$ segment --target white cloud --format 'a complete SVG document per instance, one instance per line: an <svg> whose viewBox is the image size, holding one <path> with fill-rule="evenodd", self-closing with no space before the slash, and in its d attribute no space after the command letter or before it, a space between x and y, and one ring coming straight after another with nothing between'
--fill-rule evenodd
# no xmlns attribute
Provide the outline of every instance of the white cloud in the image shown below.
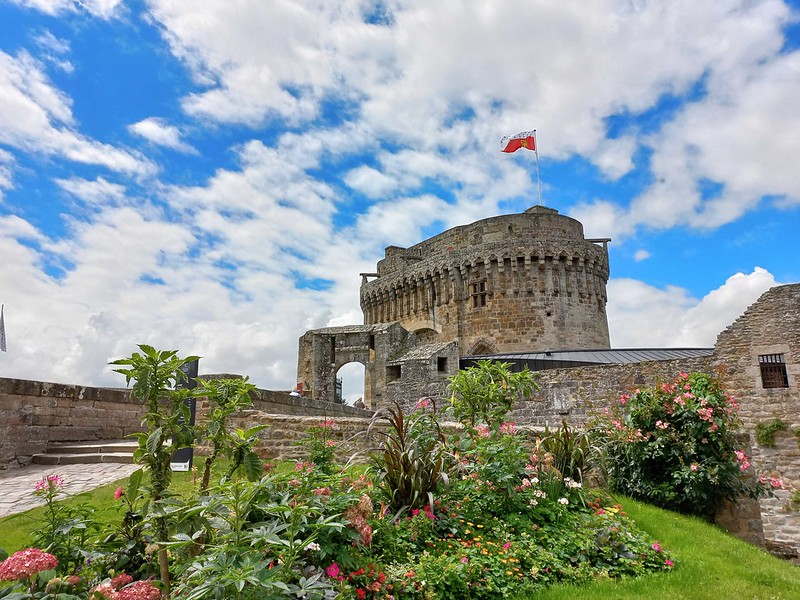
<svg viewBox="0 0 800 600"><path fill-rule="evenodd" d="M82 9L86 11L93 16L104 19L108 19L117 15L123 5L123 0L10 0L10 2L29 8L35 9L49 15L57 15L70 12L75 12Z"/></svg>
<svg viewBox="0 0 800 600"><path fill-rule="evenodd" d="M196 153L196 150L186 143L181 140L181 133L177 127L169 125L161 118L151 117L130 125L127 127L131 132L144 138L156 145L163 146L180 152L191 153Z"/></svg>
<svg viewBox="0 0 800 600"><path fill-rule="evenodd" d="M651 253L644 249L638 249L634 254L634 260L638 262L645 260L651 257Z"/></svg>
<svg viewBox="0 0 800 600"><path fill-rule="evenodd" d="M87 203L99 206L117 204L123 201L125 197L125 187L119 184L113 183L108 181L101 176L92 181L76 177L68 179L55 179L56 183L63 189L71 194Z"/></svg>
<svg viewBox="0 0 800 600"><path fill-rule="evenodd" d="M759 296L776 283L773 275L761 267L756 267L751 274L738 273L728 278L723 285L707 294L700 300L693 298L686 289L671 285L660 289L634 279L610 279L608 285L609 300L607 309L612 346L616 348L645 347L710 347L714 345L717 335L743 313Z"/></svg>
<svg viewBox="0 0 800 600"><path fill-rule="evenodd" d="M0 51L0 142L27 152L39 152L49 155L59 155L76 162L103 166L113 170L136 175L151 173L154 167L142 158L124 150L87 138L76 131L71 109L71 100L49 82L39 63L28 54L24 52L15 57Z"/></svg>

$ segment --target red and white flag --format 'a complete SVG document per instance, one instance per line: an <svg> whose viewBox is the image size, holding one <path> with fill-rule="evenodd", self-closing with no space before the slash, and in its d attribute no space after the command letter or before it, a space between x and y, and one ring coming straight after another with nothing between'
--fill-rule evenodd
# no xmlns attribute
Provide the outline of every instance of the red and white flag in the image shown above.
<svg viewBox="0 0 800 600"><path fill-rule="evenodd" d="M512 153L521 148L525 148L531 151L536 151L535 140L535 131L528 131L526 132L522 132L512 136L506 136L501 141L501 152Z"/></svg>

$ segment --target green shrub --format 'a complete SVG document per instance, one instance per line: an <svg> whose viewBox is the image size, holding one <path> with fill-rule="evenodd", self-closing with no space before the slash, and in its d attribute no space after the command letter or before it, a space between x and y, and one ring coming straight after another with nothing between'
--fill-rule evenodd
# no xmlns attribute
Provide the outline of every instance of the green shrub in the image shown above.
<svg viewBox="0 0 800 600"><path fill-rule="evenodd" d="M593 431L603 446L610 484L614 490L662 507L711 519L722 504L745 494L756 497L769 491L763 480L749 483L745 473L751 465L744 452L739 449L734 433L740 425L736 415L737 404L721 387L718 381L707 375L682 373L672 382L621 396L618 407L612 412L607 409L593 424Z"/></svg>
<svg viewBox="0 0 800 600"><path fill-rule="evenodd" d="M763 447L767 447L771 448L775 447L775 433L779 431L786 431L789 427L787 423L781 419L776 418L771 421L759 423L755 426L756 441Z"/></svg>
<svg viewBox="0 0 800 600"><path fill-rule="evenodd" d="M490 428L497 428L503 423L515 400L539 388L537 376L526 369L515 374L510 371L511 364L488 360L479 360L475 366L461 370L450 378L451 403L456 419L471 427L485 422Z"/></svg>

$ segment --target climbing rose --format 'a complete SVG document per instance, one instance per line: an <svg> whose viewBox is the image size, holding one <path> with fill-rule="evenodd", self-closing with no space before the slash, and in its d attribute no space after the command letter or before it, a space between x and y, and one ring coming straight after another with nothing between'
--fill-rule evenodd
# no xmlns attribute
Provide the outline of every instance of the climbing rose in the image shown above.
<svg viewBox="0 0 800 600"><path fill-rule="evenodd" d="M58 565L58 561L56 557L37 548L29 548L18 551L10 556L0 564L0 581L13 581L28 578L37 573L53 569Z"/></svg>

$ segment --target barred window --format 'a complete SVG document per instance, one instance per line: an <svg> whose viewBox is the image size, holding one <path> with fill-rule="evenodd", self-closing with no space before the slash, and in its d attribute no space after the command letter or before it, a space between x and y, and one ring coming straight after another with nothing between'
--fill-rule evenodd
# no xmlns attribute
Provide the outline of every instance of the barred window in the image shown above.
<svg viewBox="0 0 800 600"><path fill-rule="evenodd" d="M472 307L475 308L479 307L486 306L486 280L482 281L471 284Z"/></svg>
<svg viewBox="0 0 800 600"><path fill-rule="evenodd" d="M759 355L758 358L761 374L762 384L764 388L788 388L788 376L785 362L783 354L769 354L767 355Z"/></svg>

